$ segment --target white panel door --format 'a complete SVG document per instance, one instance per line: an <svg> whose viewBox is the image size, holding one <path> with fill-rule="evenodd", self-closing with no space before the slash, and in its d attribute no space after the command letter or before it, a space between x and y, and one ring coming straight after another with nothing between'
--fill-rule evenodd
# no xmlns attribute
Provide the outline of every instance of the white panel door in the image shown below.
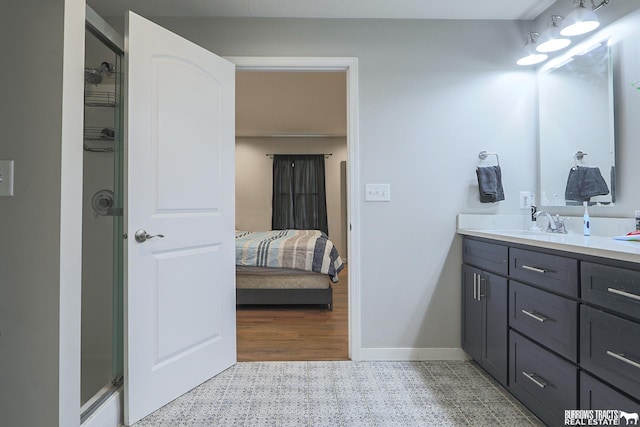
<svg viewBox="0 0 640 427"><path fill-rule="evenodd" d="M127 275L125 300L125 423L130 425L232 365L236 362L234 224L234 161L235 65L131 12L128 16L126 38L127 83L126 88L127 176ZM140 229L154 237L140 243L134 236Z"/></svg>

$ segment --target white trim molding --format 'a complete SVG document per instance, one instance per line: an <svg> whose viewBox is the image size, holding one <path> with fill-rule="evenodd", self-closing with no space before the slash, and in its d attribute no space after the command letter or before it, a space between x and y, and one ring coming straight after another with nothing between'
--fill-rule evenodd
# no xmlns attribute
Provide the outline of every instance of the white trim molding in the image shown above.
<svg viewBox="0 0 640 427"><path fill-rule="evenodd" d="M348 147L347 170L347 179L348 183L347 196L348 257L349 261L348 275L349 291L349 354L351 359L355 361L361 360L361 308L360 275L360 233L359 229L360 219L359 203L360 197L359 151L358 92L358 59L354 57L224 57L236 65L237 70L248 71L347 71L347 121L348 125L347 140Z"/></svg>
<svg viewBox="0 0 640 427"><path fill-rule="evenodd" d="M363 348L361 351L361 360L366 361L417 361L440 360L470 360L470 357L460 348Z"/></svg>
<svg viewBox="0 0 640 427"><path fill-rule="evenodd" d="M106 400L100 406L85 422L80 425L83 427L116 427L122 425L123 419L123 388L121 387Z"/></svg>

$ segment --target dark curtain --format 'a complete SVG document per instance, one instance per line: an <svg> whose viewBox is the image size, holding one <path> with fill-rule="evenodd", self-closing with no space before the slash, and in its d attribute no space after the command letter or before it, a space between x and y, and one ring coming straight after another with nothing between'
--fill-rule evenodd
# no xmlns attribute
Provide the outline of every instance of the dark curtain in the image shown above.
<svg viewBox="0 0 640 427"><path fill-rule="evenodd" d="M272 229L301 229L320 230L328 235L325 183L325 174L324 155L274 155L273 170Z"/></svg>

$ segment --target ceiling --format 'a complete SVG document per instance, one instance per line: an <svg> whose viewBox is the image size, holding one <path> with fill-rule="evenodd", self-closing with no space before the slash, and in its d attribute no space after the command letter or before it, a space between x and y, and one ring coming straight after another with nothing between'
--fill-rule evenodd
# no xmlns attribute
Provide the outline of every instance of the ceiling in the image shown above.
<svg viewBox="0 0 640 427"><path fill-rule="evenodd" d="M241 137L276 136L345 136L347 131L346 90L346 71L336 72L244 71L236 73L236 136Z"/></svg>
<svg viewBox="0 0 640 427"><path fill-rule="evenodd" d="M476 19L527 20L534 19L557 0L370 0L87 0L88 4L101 16L121 16L129 9L144 16L217 17L279 17L302 18L381 18L404 19Z"/></svg>

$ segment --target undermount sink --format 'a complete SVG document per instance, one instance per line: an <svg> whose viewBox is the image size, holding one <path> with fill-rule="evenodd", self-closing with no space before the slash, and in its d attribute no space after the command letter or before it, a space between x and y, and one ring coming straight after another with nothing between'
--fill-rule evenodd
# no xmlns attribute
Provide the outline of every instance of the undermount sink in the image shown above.
<svg viewBox="0 0 640 427"><path fill-rule="evenodd" d="M555 233L549 233L542 230L529 230L509 229L497 229L493 230L486 230L488 231L496 233L512 234L525 235L538 235L553 234L557 234Z"/></svg>

